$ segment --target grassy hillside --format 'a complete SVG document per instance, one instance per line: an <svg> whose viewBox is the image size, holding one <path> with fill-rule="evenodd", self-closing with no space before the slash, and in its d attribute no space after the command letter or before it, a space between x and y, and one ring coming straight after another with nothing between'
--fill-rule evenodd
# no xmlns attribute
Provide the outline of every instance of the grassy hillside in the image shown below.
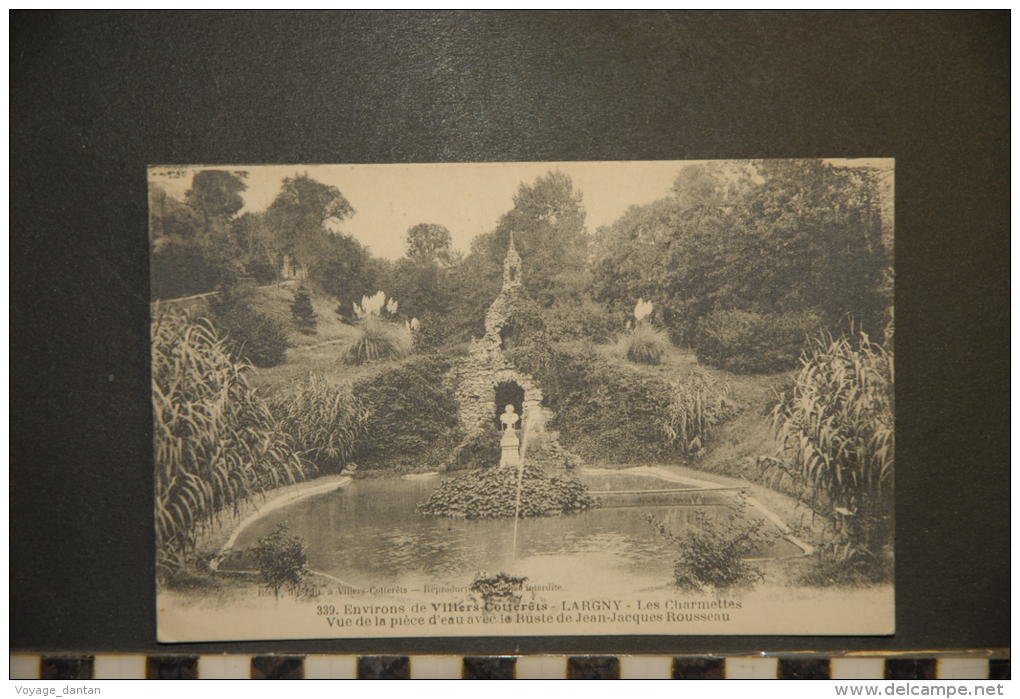
<svg viewBox="0 0 1020 699"><path fill-rule="evenodd" d="M339 358L342 348L355 332L353 327L341 321L336 312L336 300L311 293L311 301L316 314L316 328L314 333L308 334L301 332L291 312L291 302L298 287L295 283L262 287L253 290L251 300L256 309L277 319L284 325L289 345L284 363L275 367L258 369L251 382L265 393L280 386L303 380L310 374L316 374L335 384L347 383L393 367L398 362L382 362L361 366L354 366L343 363Z"/></svg>
<svg viewBox="0 0 1020 699"><path fill-rule="evenodd" d="M346 339L351 335L351 327L343 323L335 312L336 304L335 300L311 293L312 304L316 314L317 327L313 334L305 334L300 331L291 313L291 303L298 288L298 284L289 283L255 288L252 292L251 301L257 309L281 321L287 330L288 340L291 348L306 347L332 341Z"/></svg>

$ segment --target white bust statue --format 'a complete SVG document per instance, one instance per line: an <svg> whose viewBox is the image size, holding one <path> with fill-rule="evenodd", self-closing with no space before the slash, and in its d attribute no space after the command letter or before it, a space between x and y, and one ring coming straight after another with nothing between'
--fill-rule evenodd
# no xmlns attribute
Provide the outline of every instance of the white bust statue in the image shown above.
<svg viewBox="0 0 1020 699"><path fill-rule="evenodd" d="M508 404L500 418L504 430L514 427L520 419L520 417L516 412L514 407L512 404Z"/></svg>

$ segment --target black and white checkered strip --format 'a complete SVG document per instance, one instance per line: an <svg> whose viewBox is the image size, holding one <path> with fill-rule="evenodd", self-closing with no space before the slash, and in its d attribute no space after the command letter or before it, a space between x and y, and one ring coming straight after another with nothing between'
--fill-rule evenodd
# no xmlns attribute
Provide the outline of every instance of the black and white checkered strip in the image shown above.
<svg viewBox="0 0 1020 699"><path fill-rule="evenodd" d="M831 657L816 654L732 656L655 656L637 655L607 656L413 656L293 655L142 655L138 654L54 655L11 654L10 679L316 679L562 679L902 679L1010 679L1009 653L982 653L961 654Z"/></svg>

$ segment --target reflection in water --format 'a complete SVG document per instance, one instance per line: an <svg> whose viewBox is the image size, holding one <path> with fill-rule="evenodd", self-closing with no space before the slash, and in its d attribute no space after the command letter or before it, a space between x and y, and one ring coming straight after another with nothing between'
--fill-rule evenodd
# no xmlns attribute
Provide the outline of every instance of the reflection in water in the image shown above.
<svg viewBox="0 0 1020 699"><path fill-rule="evenodd" d="M437 478L413 480L393 479L359 480L338 491L311 497L266 515L241 533L236 546L244 549L285 521L291 533L301 537L307 546L309 567L360 586L460 582L480 571L566 576L580 580L631 581L669 580L676 550L643 519L648 512L679 536L696 524L699 510L714 518L729 515L728 494L698 494L703 504L638 504L628 507L603 507L578 514L520 520L517 536L517 558L514 562L513 520L462 520L422 517L413 510L441 481ZM628 490L678 487L654 477L635 474L584 475L592 490ZM791 555L799 550L782 539L762 555Z"/></svg>

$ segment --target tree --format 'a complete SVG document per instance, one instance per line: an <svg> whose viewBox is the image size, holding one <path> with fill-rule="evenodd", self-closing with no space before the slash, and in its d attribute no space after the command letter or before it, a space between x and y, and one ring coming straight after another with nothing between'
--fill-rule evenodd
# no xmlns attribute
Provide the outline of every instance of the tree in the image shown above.
<svg viewBox="0 0 1020 699"><path fill-rule="evenodd" d="M392 296L400 301L400 310L405 317L423 320L426 316L445 315L451 310L453 303L450 270L437 262L417 258L405 257L395 262L388 285L379 287L388 290Z"/></svg>
<svg viewBox="0 0 1020 699"><path fill-rule="evenodd" d="M222 170L201 170L194 175L191 187L185 194L185 202L208 221L215 219L226 220L234 216L244 206L244 200L240 193L248 189L244 179L248 174L244 172L230 172Z"/></svg>
<svg viewBox="0 0 1020 699"><path fill-rule="evenodd" d="M234 283L237 277L236 253L223 236L210 236L203 216L190 205L174 198L158 186L151 186L149 193L150 275L150 292L153 298L174 298L208 291Z"/></svg>
<svg viewBox="0 0 1020 699"><path fill-rule="evenodd" d="M549 307L557 300L579 295L587 284L586 269L587 265L588 241L581 192L574 190L570 176L554 170L536 179L532 185L521 184L513 199L515 207L501 217L495 229L490 253L499 270L509 241L509 235L513 230L515 245L524 262L524 285L531 298L544 307Z"/></svg>
<svg viewBox="0 0 1020 699"><path fill-rule="evenodd" d="M164 189L157 185L151 185L149 191L148 201L149 207L149 222L150 242L155 245L163 238L174 237L182 239L196 237L201 229L202 223L198 214L193 208L169 195Z"/></svg>
<svg viewBox="0 0 1020 699"><path fill-rule="evenodd" d="M452 260L451 246L452 242L451 235L448 229L442 225L430 223L419 223L409 229L407 233L407 257L417 262L449 265Z"/></svg>
<svg viewBox="0 0 1020 699"><path fill-rule="evenodd" d="M279 252L290 257L299 265L309 267L323 251L325 240L332 236L326 225L330 223L337 224L354 214L354 209L337 187L321 183L304 174L283 179L280 192L266 211L266 222L274 234L274 242Z"/></svg>
<svg viewBox="0 0 1020 699"><path fill-rule="evenodd" d="M693 164L682 167L674 181L671 191L676 205L680 210L687 210L703 207L722 209L731 209L739 204L742 199L755 185L758 173L753 161L718 161L707 163Z"/></svg>
<svg viewBox="0 0 1020 699"><path fill-rule="evenodd" d="M885 305L881 292L884 272L891 263L883 238L883 208L877 182L867 170L837 167L819 160L776 160L757 163L762 182L744 201L746 227L754 242L756 266L745 265L742 283L745 294L752 295L780 311L816 309L831 323L848 313L871 335L880 338Z"/></svg>
<svg viewBox="0 0 1020 699"><path fill-rule="evenodd" d="M246 212L230 221L231 238L239 253L246 274L262 285L271 283L277 279L277 270L273 258L272 239L271 232L266 224L264 212Z"/></svg>
<svg viewBox="0 0 1020 699"><path fill-rule="evenodd" d="M365 248L351 236L343 234L332 234L323 238L318 245L320 251L316 258L308 265L309 279L324 293L336 299L344 317L350 317L352 302L376 291L371 258Z"/></svg>
<svg viewBox="0 0 1020 699"><path fill-rule="evenodd" d="M655 301L657 315L676 341L689 341L698 319L714 311L738 310L760 315L766 325L781 314L818 314L830 325L849 313L873 335L879 337L888 296L884 273L891 263L887 239L891 241L891 208L884 202L891 192L883 178L858 168L840 168L820 160L778 160L772 161L708 163L684 167L677 177L671 197L629 210L617 222L597 232L594 254L594 293L596 298L621 309L641 297Z"/></svg>
<svg viewBox="0 0 1020 699"><path fill-rule="evenodd" d="M314 334L317 324L316 314L312 304L309 292L303 286L296 291L290 306L293 317L300 331L305 334Z"/></svg>
<svg viewBox="0 0 1020 699"><path fill-rule="evenodd" d="M497 263L494 249L494 234L487 233L475 237L472 241L469 253L462 262L449 270L448 277L450 286L451 310L448 320L452 333L464 340L484 333L484 316L489 305L499 292L502 278L502 257ZM528 279L526 266L524 280Z"/></svg>
<svg viewBox="0 0 1020 699"><path fill-rule="evenodd" d="M577 300L584 296L589 282L587 263L589 238L585 226L585 213L580 192L575 190L569 176L555 170L538 178L531 184L521 184L513 198L514 207L500 217L494 230L476 237L466 258L451 273L454 300L454 324L459 330L476 334L482 326L485 310L501 287L502 265L512 230L515 246L523 260L523 284L528 295L542 307L549 308L557 301Z"/></svg>

